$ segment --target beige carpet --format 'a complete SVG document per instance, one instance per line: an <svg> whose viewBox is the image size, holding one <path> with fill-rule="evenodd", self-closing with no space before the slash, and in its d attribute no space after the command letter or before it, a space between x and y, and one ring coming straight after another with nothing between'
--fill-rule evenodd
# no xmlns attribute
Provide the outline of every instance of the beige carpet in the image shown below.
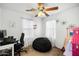
<svg viewBox="0 0 79 59"><path fill-rule="evenodd" d="M21 52L21 56L63 56L63 52L59 49L57 48L53 48L48 52L42 53L44 52L39 52L35 50L30 46L31 47L26 48L27 52Z"/></svg>

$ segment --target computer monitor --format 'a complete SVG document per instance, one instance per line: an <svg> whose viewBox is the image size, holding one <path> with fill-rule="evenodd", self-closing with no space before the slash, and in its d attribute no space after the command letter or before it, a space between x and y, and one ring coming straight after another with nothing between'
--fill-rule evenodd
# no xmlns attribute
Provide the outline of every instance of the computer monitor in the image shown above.
<svg viewBox="0 0 79 59"><path fill-rule="evenodd" d="M0 38L5 38L3 37L7 35L7 34L6 30L0 30Z"/></svg>
<svg viewBox="0 0 79 59"><path fill-rule="evenodd" d="M2 30L4 36L8 35L7 34L6 30Z"/></svg>

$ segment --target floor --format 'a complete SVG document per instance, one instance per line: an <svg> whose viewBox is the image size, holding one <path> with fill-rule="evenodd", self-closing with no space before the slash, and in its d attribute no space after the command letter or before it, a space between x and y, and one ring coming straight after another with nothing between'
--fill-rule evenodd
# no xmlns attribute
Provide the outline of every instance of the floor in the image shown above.
<svg viewBox="0 0 79 59"><path fill-rule="evenodd" d="M48 52L42 53L44 52L39 52L35 50L30 46L27 48L26 47L27 52L23 51L22 53L21 51L21 56L63 56L63 52L59 49L55 47L53 48Z"/></svg>

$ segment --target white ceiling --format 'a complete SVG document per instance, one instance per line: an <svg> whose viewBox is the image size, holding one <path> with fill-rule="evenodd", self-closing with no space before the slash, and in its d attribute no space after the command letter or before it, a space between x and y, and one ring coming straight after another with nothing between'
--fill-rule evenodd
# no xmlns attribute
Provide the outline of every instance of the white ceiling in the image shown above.
<svg viewBox="0 0 79 59"><path fill-rule="evenodd" d="M35 4L33 3L0 3L0 7L7 7L9 9L15 10L21 12L32 14L36 14L36 11L35 13L29 12L24 11L27 9L36 8L37 6L36 2ZM49 14L53 14L58 12L63 11L66 9L73 8L71 7L79 6L79 4L75 3L77 4L73 3L62 3L64 4L60 3L47 3L45 4L46 8L48 6L58 6L59 8L60 9L56 12L53 12Z"/></svg>

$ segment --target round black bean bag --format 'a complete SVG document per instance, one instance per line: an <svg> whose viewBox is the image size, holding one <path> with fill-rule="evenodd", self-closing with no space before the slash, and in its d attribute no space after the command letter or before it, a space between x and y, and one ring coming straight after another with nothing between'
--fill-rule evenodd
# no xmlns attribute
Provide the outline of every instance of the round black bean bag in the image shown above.
<svg viewBox="0 0 79 59"><path fill-rule="evenodd" d="M51 42L47 39L49 38L41 37L40 38L36 38L33 42L32 47L36 50L42 52L46 52L50 51L52 47Z"/></svg>

